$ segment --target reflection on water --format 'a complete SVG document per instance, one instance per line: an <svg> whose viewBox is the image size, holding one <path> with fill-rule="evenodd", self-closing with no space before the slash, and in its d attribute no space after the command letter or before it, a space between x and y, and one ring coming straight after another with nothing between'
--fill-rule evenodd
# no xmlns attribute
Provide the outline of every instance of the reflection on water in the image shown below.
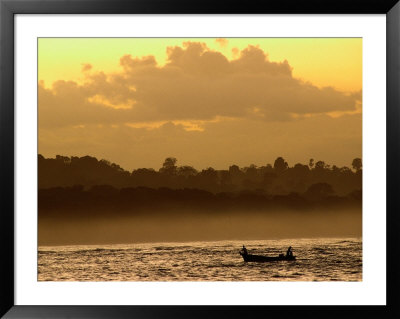
<svg viewBox="0 0 400 319"><path fill-rule="evenodd" d="M44 246L39 247L38 258L38 281L45 281L362 281L362 242L360 238L340 239L333 239L319 238L314 239L239 241L196 242L184 243L162 243L103 245L99 246L89 245L61 246L54 247ZM244 243L250 253L276 256L280 253L285 253L288 246L292 246L296 261L282 261L263 263L245 263L239 253L238 253Z"/></svg>

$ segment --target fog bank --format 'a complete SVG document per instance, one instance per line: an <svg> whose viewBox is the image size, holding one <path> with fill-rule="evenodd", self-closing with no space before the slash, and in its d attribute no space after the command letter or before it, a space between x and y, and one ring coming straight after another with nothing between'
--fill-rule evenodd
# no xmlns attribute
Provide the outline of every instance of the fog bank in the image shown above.
<svg viewBox="0 0 400 319"><path fill-rule="evenodd" d="M126 216L115 218L84 216L77 218L57 218L51 217L39 218L38 237L38 245L105 244L155 242L175 242L225 240L252 240L290 238L328 237L362 237L362 214L361 209L330 211L288 212L234 212L213 215L209 214L184 214L178 213L165 215L161 214Z"/></svg>

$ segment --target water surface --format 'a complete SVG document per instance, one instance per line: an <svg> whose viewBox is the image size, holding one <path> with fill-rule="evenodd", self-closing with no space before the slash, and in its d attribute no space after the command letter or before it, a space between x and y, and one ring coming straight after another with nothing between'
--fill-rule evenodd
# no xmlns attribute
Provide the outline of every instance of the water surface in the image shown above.
<svg viewBox="0 0 400 319"><path fill-rule="evenodd" d="M39 246L38 257L38 281L45 281L362 281L362 243L361 238L318 238L314 239L266 240L246 241L189 242L183 243L159 243L104 245L44 246ZM245 263L238 253L244 243L249 253L276 256L280 253L285 253L288 246L292 246L296 261L281 261L265 263Z"/></svg>

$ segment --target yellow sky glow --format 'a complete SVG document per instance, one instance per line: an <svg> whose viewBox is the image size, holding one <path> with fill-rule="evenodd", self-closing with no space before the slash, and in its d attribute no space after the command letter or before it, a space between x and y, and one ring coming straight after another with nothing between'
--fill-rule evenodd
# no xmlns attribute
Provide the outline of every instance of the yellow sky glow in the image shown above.
<svg viewBox="0 0 400 319"><path fill-rule="evenodd" d="M167 57L166 50L168 46L181 46L183 42L192 41L205 42L210 49L219 51L230 59L234 59L239 51L250 45L256 45L268 53L270 61L279 62L287 60L293 69L293 76L310 82L319 87L331 86L341 91L359 91L362 87L362 38L231 38L225 39L203 38L56 38L40 38L38 47L39 61L38 75L39 79L44 81L46 86L50 86L56 80L70 80L81 82L85 80L85 72L100 72L110 73L120 69L119 60L122 56L129 54L135 57L154 55L159 65L164 65Z"/></svg>
<svg viewBox="0 0 400 319"><path fill-rule="evenodd" d="M243 166L251 164L266 165L281 155L292 165L298 162L305 163L311 158L340 166L349 164L353 158L362 157L362 38L356 38L162 38L39 38L38 43L39 152L46 157L53 157L58 154L69 156L82 156L89 155L110 160L129 170L141 167L158 168L167 156L177 157L181 164L191 165L199 169L210 166L221 169L233 164Z"/></svg>

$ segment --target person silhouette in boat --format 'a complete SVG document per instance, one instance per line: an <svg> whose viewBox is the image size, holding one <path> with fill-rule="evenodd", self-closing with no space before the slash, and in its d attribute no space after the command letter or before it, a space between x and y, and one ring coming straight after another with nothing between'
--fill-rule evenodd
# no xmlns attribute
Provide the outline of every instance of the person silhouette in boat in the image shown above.
<svg viewBox="0 0 400 319"><path fill-rule="evenodd" d="M290 246L287 250L286 256L288 257L292 257L293 256L292 247Z"/></svg>
<svg viewBox="0 0 400 319"><path fill-rule="evenodd" d="M243 245L242 251L244 255L247 255L248 253L246 247Z"/></svg>

